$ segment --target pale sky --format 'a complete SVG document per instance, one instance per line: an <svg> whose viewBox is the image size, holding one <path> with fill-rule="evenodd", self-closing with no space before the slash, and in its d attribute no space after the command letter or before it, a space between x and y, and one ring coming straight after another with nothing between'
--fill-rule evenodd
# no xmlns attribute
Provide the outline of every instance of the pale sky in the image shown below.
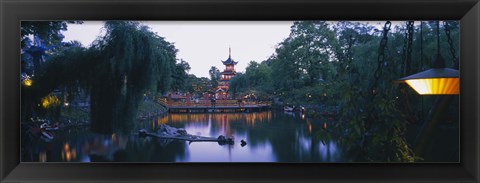
<svg viewBox="0 0 480 183"><path fill-rule="evenodd" d="M220 62L227 59L229 47L231 47L232 53L232 57L235 61L239 62L236 67L237 72L244 72L249 62L253 60L260 62L271 56L275 51L275 47L286 38L287 38L290 32L291 21L181 21L149 21L143 23L150 27L152 31L163 37L168 41L174 44L178 50L177 59L182 59L188 62L191 67L190 73L200 77L209 77L208 72L211 66L215 66L222 71L226 67ZM103 26L103 22L99 21L84 21L84 23L78 25L70 24L67 31L62 33L65 35L64 41L76 40L81 42L83 46L89 47L94 40L100 35L104 34Z"/></svg>

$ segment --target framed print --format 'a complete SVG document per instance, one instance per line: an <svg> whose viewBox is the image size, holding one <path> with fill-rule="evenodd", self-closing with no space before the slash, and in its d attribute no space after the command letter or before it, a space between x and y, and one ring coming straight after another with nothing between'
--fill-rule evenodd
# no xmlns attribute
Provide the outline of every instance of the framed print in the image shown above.
<svg viewBox="0 0 480 183"><path fill-rule="evenodd" d="M208 182L214 181L327 182L389 181L408 182L422 181L479 182L478 138L478 58L480 9L478 1L450 1L426 2L413 0L388 2L270 1L184 1L178 2L156 1L44 1L2 1L1 54L1 182L99 181L156 182L181 181Z"/></svg>

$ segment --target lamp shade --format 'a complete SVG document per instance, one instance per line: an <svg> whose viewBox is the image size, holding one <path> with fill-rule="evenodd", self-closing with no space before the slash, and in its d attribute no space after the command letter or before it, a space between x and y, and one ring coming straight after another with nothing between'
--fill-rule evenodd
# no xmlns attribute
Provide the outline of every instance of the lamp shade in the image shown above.
<svg viewBox="0 0 480 183"><path fill-rule="evenodd" d="M446 68L434 68L399 79L399 81L403 81L407 83L411 87L420 95L459 95L459 71L454 69Z"/></svg>

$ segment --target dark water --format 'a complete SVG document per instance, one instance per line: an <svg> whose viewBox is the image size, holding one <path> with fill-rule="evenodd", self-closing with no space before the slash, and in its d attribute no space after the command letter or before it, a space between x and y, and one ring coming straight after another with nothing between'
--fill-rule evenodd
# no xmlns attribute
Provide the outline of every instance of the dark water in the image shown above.
<svg viewBox="0 0 480 183"><path fill-rule="evenodd" d="M300 114L269 111L256 113L175 114L171 114L153 120L136 122L136 129L132 130L132 134L126 135L115 134L109 135L103 135L92 133L87 128L59 131L55 133L55 138L49 142L39 139L34 139L23 144L22 153L22 161L45 162L107 162L111 161L118 162L349 162L342 150L343 148L332 139L322 139L322 135L329 126L335 123L335 119L328 117L313 120L306 118ZM213 137L224 135L228 137L233 136L235 140L235 145L220 145L215 142L189 142L174 140L160 140L148 137L144 138L133 135L137 130L142 128L152 131L158 128L162 123L179 128L184 128L189 134ZM242 147L239 140L245 140L247 145Z"/></svg>

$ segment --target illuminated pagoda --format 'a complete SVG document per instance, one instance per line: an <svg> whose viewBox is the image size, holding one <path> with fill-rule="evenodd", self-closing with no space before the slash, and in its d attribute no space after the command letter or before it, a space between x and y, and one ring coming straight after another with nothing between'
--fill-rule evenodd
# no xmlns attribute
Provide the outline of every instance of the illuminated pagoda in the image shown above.
<svg viewBox="0 0 480 183"><path fill-rule="evenodd" d="M236 71L234 67L239 62L235 62L231 57L231 48L229 48L229 56L227 60L221 62L225 65L225 68L223 72L221 74L221 78L219 82L218 83L218 87L216 91L216 98L219 99L228 99L229 97L228 93L229 91L229 83L232 77L236 76Z"/></svg>

